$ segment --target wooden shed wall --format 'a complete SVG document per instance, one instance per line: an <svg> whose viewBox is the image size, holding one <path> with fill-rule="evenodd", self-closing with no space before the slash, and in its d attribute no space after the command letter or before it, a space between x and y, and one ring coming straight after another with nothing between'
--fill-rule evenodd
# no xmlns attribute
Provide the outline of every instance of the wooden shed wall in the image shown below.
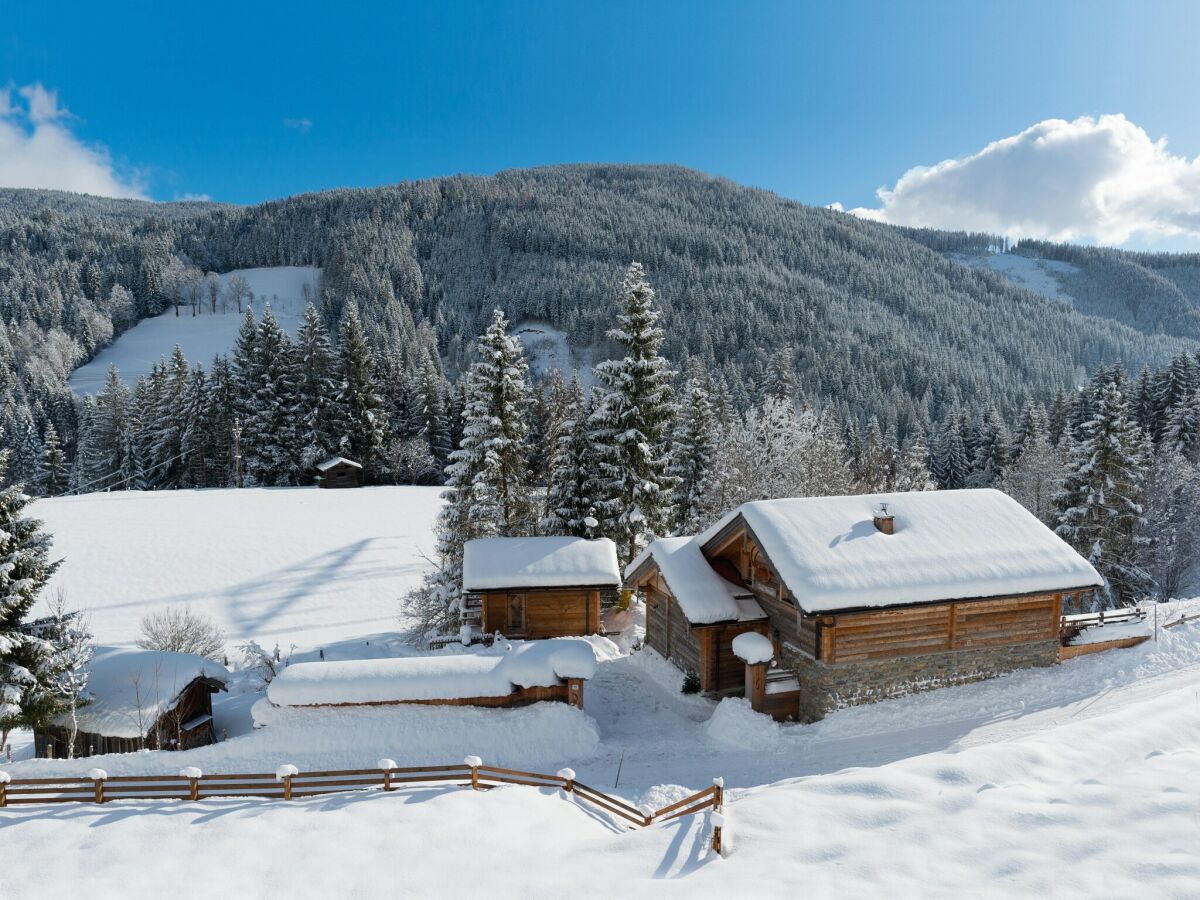
<svg viewBox="0 0 1200 900"><path fill-rule="evenodd" d="M823 662L845 662L884 659L901 656L983 648L1057 638L1062 597L1059 592L988 600L978 600L806 618L821 629L818 656Z"/></svg>
<svg viewBox="0 0 1200 900"><path fill-rule="evenodd" d="M644 587L647 609L646 642L663 656L674 661L682 669L700 674L701 669L699 633L690 630L687 620L674 597L651 587Z"/></svg>
<svg viewBox="0 0 1200 900"><path fill-rule="evenodd" d="M743 688L745 679L745 663L733 653L732 642L737 635L751 631L767 634L767 622L755 622L696 627L694 631L699 634L700 650L700 666L698 673L701 679L701 690L722 692Z"/></svg>
<svg viewBox="0 0 1200 900"><path fill-rule="evenodd" d="M518 636L509 626L508 617L509 604L514 597L524 603L524 629L519 635L532 639L590 634L600 632L600 590L593 588L579 588L564 590L529 590L498 592L485 592L481 595L483 632L498 632Z"/></svg>

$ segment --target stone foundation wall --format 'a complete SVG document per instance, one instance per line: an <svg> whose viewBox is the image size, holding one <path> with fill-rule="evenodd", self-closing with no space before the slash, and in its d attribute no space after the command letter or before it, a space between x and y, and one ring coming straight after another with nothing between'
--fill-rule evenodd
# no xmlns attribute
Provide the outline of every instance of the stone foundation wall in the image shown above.
<svg viewBox="0 0 1200 900"><path fill-rule="evenodd" d="M1055 665L1058 661L1059 641L1044 640L996 647L907 656L874 661L828 664L797 656L785 657L784 664L794 667L800 688L800 721L816 721L832 710L873 702L931 689L982 680L1019 669Z"/></svg>

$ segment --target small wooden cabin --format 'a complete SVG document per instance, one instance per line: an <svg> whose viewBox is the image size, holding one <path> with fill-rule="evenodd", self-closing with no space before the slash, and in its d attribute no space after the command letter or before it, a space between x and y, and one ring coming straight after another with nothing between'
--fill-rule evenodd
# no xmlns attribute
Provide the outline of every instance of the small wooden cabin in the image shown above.
<svg viewBox="0 0 1200 900"><path fill-rule="evenodd" d="M500 633L511 638L545 638L599 633L602 629L601 610L617 603L621 581L615 546L608 538L594 539L567 537L478 538L467 542L464 547L463 580L468 624L482 634Z"/></svg>
<svg viewBox="0 0 1200 900"><path fill-rule="evenodd" d="M77 711L78 731L75 742L75 757L138 751L142 749L184 750L216 742L212 711L212 694L224 690L228 672L222 666L191 654L99 647L90 665L86 704ZM52 725L34 730L35 752L39 756L67 757L71 717L63 714Z"/></svg>
<svg viewBox="0 0 1200 900"><path fill-rule="evenodd" d="M362 481L362 464L342 457L337 456L326 460L316 466L318 473L316 480L319 488L354 488L361 487Z"/></svg>
<svg viewBox="0 0 1200 900"><path fill-rule="evenodd" d="M794 673L795 717L817 719L828 710L1058 661L1059 621L1064 604L1078 605L1102 581L1091 565L1013 499L993 489L771 500L743 504L698 537L656 540L627 569L627 583L646 596L648 644L683 668L697 671L706 690L727 690L735 680L724 671L729 655L721 638L705 658L697 650L717 624L726 631L755 630L768 636L775 649L774 670ZM763 617L752 619L737 605L753 599ZM718 675L705 678L715 659ZM730 596L722 613L721 590Z"/></svg>

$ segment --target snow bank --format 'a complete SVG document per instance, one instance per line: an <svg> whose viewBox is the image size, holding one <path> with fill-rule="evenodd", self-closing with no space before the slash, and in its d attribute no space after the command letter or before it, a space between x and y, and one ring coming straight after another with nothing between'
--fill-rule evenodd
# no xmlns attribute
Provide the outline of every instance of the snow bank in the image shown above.
<svg viewBox="0 0 1200 900"><path fill-rule="evenodd" d="M742 504L695 539L701 547L738 516L742 516L792 594L807 612L1019 594L1099 585L1102 580L1091 565L1021 505L1000 491L985 489L766 500ZM894 534L887 535L874 528L873 515L882 502L895 518Z"/></svg>
<svg viewBox="0 0 1200 900"><path fill-rule="evenodd" d="M442 505L440 487L388 487L335 491L300 488L225 489L193 491L119 492L37 500L31 508L53 537L52 557L65 559L42 596L64 589L69 603L87 608L98 642L129 645L137 638L141 616L165 607L186 606L217 621L226 630L230 645L252 638L266 646L315 645L397 628L397 599L420 582L434 548L433 523ZM47 614L41 603L34 615Z"/></svg>
<svg viewBox="0 0 1200 900"><path fill-rule="evenodd" d="M732 650L735 656L749 664L755 664L768 663L774 659L774 646L768 637L756 632L746 632L735 637L732 642Z"/></svg>
<svg viewBox="0 0 1200 900"><path fill-rule="evenodd" d="M1135 620L1121 623L1112 623L1101 626L1093 626L1084 629L1068 641L1068 645L1086 645L1139 637L1150 637L1152 633L1152 626L1146 621Z"/></svg>
<svg viewBox="0 0 1200 900"><path fill-rule="evenodd" d="M193 317L190 306L181 306L177 317L173 308L155 317L142 320L89 362L74 371L69 380L70 389L80 394L97 392L103 385L110 365L116 365L123 381L131 387L139 375L148 376L153 365L179 345L191 364L201 363L208 367L214 355L232 351L242 318L235 305L226 305L224 312L219 298L216 314L209 313L207 293L198 315ZM247 282L256 299L250 304L259 319L268 303L282 328L294 337L304 317L306 284L311 298L316 299L321 270L313 267L271 267L230 271L220 276L222 290L234 275L240 274Z"/></svg>
<svg viewBox="0 0 1200 900"><path fill-rule="evenodd" d="M582 587L587 586L617 587L621 580L615 545L610 539L603 538L591 540L572 537L517 537L468 540L464 546L463 577L464 588L469 591L512 588Z"/></svg>
<svg viewBox="0 0 1200 900"><path fill-rule="evenodd" d="M554 686L569 678L589 678L595 673L596 659L590 643L571 638L542 641L517 642L470 654L401 658L298 663L287 667L271 682L266 696L278 706L307 706L337 704L358 704L506 696L518 687Z"/></svg>
<svg viewBox="0 0 1200 900"><path fill-rule="evenodd" d="M720 703L705 726L706 736L716 744L736 749L760 752L784 752L795 747L795 741L788 737L783 726L773 720L770 716L756 712L752 709L749 701L743 698L725 698Z"/></svg>
<svg viewBox="0 0 1200 900"><path fill-rule="evenodd" d="M725 621L745 621L765 618L764 613L745 588L734 584L717 574L702 553L697 539L689 537L656 539L636 557L626 569L627 576L632 575L649 560L653 560L672 594L691 623L704 624Z"/></svg>
<svg viewBox="0 0 1200 900"><path fill-rule="evenodd" d="M197 678L206 677L225 683L229 674L223 666L191 654L125 649L101 646L97 648L89 669L88 695L90 702L78 710L77 717L80 731L124 738L137 738L146 735L158 718L173 708L180 692ZM61 725L69 725L69 715L58 719Z"/></svg>

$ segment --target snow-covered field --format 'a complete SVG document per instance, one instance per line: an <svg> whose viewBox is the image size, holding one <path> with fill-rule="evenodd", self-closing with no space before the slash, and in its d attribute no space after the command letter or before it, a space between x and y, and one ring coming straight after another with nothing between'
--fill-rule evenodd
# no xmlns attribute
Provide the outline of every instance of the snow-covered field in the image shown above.
<svg viewBox="0 0 1200 900"><path fill-rule="evenodd" d="M88 894L99 897L157 896L168 883L176 896L490 896L981 897L1017 896L1196 897L1200 888L1200 620L1167 630L1140 646L1073 659L1062 665L838 712L813 725L779 726L735 698L719 703L679 693L680 673L648 649L628 655L610 640L591 638L599 664L585 691L586 712L553 703L508 710L424 707L349 709L271 708L248 673L236 673L214 712L223 743L180 753L125 754L73 761L21 759L5 767L14 777L84 772L97 765L111 773L174 773L191 764L208 772L372 766L383 756L408 766L453 762L475 753L491 764L547 772L570 765L582 781L639 805L662 806L725 778L729 851L723 860L709 854L707 815L631 833L554 791L509 785L479 794L454 785L283 802L237 799L184 803L136 801L7 809L0 813L0 898ZM396 635L395 599L424 569L438 489L375 488L356 491L292 489L117 494L39 501L34 508L58 534L56 550L69 559L57 577L73 602L90 607L102 641L129 643L145 610L182 601L217 616L233 634L300 646L292 660L403 656L416 653ZM1200 609L1200 600L1159 608L1159 624ZM201 867L181 879L181 859Z"/></svg>
<svg viewBox="0 0 1200 900"><path fill-rule="evenodd" d="M457 786L293 801L124 802L7 811L0 820L6 862L0 868L0 896L58 896L86 883L97 896L150 896L186 858L208 860L203 877L177 882L177 895L392 896L486 896L990 897L1013 896L1195 897L1200 880L1200 704L1200 625L1183 625L1142 646L1074 660L1056 667L837 713L815 726L775 726L735 700L719 704L678 694L675 671L646 652L604 661L588 690L588 714L545 704L509 711L426 709L350 711L285 710L288 719L222 745L180 753L14 764L13 775L138 764L141 771L256 764L259 770L284 762L370 765L378 755L438 762L466 749L502 766L517 755L542 771L571 762L582 780L611 791L618 759L624 756L619 795L658 807L707 784L714 773L726 778L728 854L722 860L709 854L706 816L630 833L552 791L512 786L478 794ZM295 713L323 720L319 725L294 720Z"/></svg>
<svg viewBox="0 0 1200 900"><path fill-rule="evenodd" d="M226 630L231 642L252 638L267 646L314 645L398 628L398 598L419 582L434 544L432 526L441 503L437 487L371 487L354 490L304 488L103 493L39 500L30 508L54 536L53 556L65 560L46 591L48 597L62 587L71 606L87 609L98 642L129 646L136 638L141 617L154 609L185 605L216 619Z"/></svg>
<svg viewBox="0 0 1200 900"><path fill-rule="evenodd" d="M1063 290L1061 279L1079 271L1077 266L1062 261L1039 259L1011 253L964 253L954 252L946 254L948 258L976 269L987 269L1001 275L1016 285L1051 298L1071 301L1072 297Z"/></svg>
<svg viewBox="0 0 1200 900"><path fill-rule="evenodd" d="M219 299L216 314L210 314L207 295L194 317L189 306L180 306L177 317L173 307L155 318L141 321L93 359L73 372L69 380L70 387L78 394L94 393L102 387L110 365L116 364L124 382L131 384L141 375L147 375L158 359L171 353L178 343L190 363L209 364L214 355L227 352L232 349L241 320L235 305L228 305L223 313ZM251 305L257 318L269 303L281 326L294 337L301 323L306 303L305 286L316 301L320 270L312 267L274 267L230 271L220 276L223 291L230 278L239 274L245 279L254 295Z"/></svg>

